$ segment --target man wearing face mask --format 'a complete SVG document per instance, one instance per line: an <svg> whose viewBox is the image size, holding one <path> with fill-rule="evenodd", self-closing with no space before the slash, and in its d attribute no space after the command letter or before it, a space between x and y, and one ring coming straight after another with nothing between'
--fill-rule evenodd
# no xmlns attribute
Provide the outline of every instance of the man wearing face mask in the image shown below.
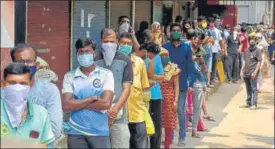
<svg viewBox="0 0 275 149"><path fill-rule="evenodd" d="M259 48L257 48L255 38L254 38L250 36L249 39L249 48L244 52L243 61L243 65L241 70L240 75L244 80L246 86L247 96L246 103L246 107L250 108L252 110L256 110L257 106L258 95L257 84L257 79L259 72L260 67L262 59L261 52Z"/></svg>
<svg viewBox="0 0 275 149"><path fill-rule="evenodd" d="M241 50L240 43L241 45L238 35L237 35L238 33L235 29L229 36L227 40L227 53L228 53L226 61L226 69L228 82L230 85L233 81L233 83L237 83L237 81L239 78L239 51Z"/></svg>
<svg viewBox="0 0 275 149"><path fill-rule="evenodd" d="M126 16L120 16L118 19L118 30L116 32L117 37L118 37L122 34L126 32L126 33L130 33L132 36L133 41L133 45L134 51L137 51L139 49L140 45L137 39L134 29L131 27L130 22L130 18Z"/></svg>
<svg viewBox="0 0 275 149"><path fill-rule="evenodd" d="M131 60L133 67L133 73L134 77L133 80L133 84L131 87L131 91L129 97L127 101L127 107L128 117L129 125L128 123L130 134L130 144L129 148L146 148L147 146L147 135L145 121L145 114L147 110L146 104L148 103L143 97L144 91L148 90L150 86L149 87L149 82L148 78L145 64L143 60L135 55L132 51L132 47L133 43L132 37L130 33L124 33L119 36L119 51L127 56L129 56Z"/></svg>
<svg viewBox="0 0 275 149"><path fill-rule="evenodd" d="M76 41L75 47L77 54L77 60L80 66L75 70L68 72L64 77L62 92L63 96L63 111L71 111L70 117L66 131L68 135L67 141L69 149L74 148L87 148L91 149L96 148L111 148L110 142L107 110L111 107L114 91L114 80L112 72L108 70L101 67L95 65L94 61L95 51L95 43L87 38L81 38Z"/></svg>
<svg viewBox="0 0 275 149"><path fill-rule="evenodd" d="M179 75L180 95L178 103L178 117L180 130L179 131L179 140L178 145L180 146L184 146L185 144L186 138L185 115L186 117L185 111L186 95L187 91L192 93L193 87L192 81L193 79L193 72L194 68L192 58L192 53L190 45L187 44L180 41L180 37L182 33L182 29L180 24L171 24L171 42L166 43L163 47L168 50L171 62L177 64L182 71Z"/></svg>
<svg viewBox="0 0 275 149"><path fill-rule="evenodd" d="M209 21L210 22L209 27L209 34L213 39L214 37L214 44L212 46L212 65L211 80L211 84L213 85L218 82L217 77L217 63L219 59L220 53L225 51L224 50L222 44L223 46L223 41L220 30L215 27L214 19L212 18L210 18Z"/></svg>
<svg viewBox="0 0 275 149"><path fill-rule="evenodd" d="M49 117L46 109L30 102L29 102L28 98L32 98L29 93L31 89L33 82L31 72L28 67L23 64L17 63L13 63L4 68L4 79L2 83L3 87L1 88L2 92L1 101L1 138L7 138L16 136L34 143L37 144L41 144L44 148L55 140L54 134L53 134Z"/></svg>
<svg viewBox="0 0 275 149"><path fill-rule="evenodd" d="M34 83L30 90L31 98L28 98L29 102L35 104L39 105L47 109L52 126L53 132L55 136L56 140L61 134L62 124L63 118L63 114L61 105L61 101L60 94L58 89L55 84L43 80L33 78ZM13 62L17 62L25 64L31 71L31 75L34 76L37 70L41 66L36 61L37 57L37 53L35 49L31 46L27 44L17 44L15 48L14 47L10 53Z"/></svg>
<svg viewBox="0 0 275 149"><path fill-rule="evenodd" d="M129 148L129 143L130 135L128 127L128 122L126 109L125 104L130 94L131 86L133 82L133 70L131 61L129 57L118 51L119 49L118 44L117 37L116 33L112 30L107 28L102 30L101 35L102 52L98 54L95 59L97 64L102 67L106 68L112 71L114 76L115 82L115 97L113 101L113 106L108 110L108 114L110 122L110 130L111 144L112 148ZM122 113L122 115L118 117L118 113ZM130 52L126 49L127 53Z"/></svg>

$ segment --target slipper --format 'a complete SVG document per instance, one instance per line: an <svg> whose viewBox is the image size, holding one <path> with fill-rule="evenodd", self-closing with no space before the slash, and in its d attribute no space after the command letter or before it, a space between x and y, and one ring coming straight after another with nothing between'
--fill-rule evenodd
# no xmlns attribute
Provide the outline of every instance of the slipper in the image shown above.
<svg viewBox="0 0 275 149"><path fill-rule="evenodd" d="M203 118L209 121L215 121L214 118L209 115L207 116L203 116Z"/></svg>
<svg viewBox="0 0 275 149"><path fill-rule="evenodd" d="M199 130L197 131L204 132L209 132L209 130L207 129L202 129L204 130Z"/></svg>
<svg viewBox="0 0 275 149"><path fill-rule="evenodd" d="M200 133L194 132L192 132L192 137L195 138L200 138L202 137L198 134Z"/></svg>

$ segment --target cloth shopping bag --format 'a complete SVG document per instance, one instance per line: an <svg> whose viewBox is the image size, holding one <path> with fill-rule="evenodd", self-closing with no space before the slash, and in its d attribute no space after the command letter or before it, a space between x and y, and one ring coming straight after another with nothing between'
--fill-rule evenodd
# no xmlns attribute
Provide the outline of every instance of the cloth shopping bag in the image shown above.
<svg viewBox="0 0 275 149"><path fill-rule="evenodd" d="M154 124L149 113L149 111L145 113L145 117L146 131L148 136L151 136L155 134L155 129Z"/></svg>
<svg viewBox="0 0 275 149"><path fill-rule="evenodd" d="M217 71L219 80L222 84L225 80L225 75L222 61L218 61L217 64Z"/></svg>

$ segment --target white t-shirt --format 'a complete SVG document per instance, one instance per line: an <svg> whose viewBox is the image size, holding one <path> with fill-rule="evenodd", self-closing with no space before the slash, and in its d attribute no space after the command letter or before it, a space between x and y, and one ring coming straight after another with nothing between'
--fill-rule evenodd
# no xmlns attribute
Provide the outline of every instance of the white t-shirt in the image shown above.
<svg viewBox="0 0 275 149"><path fill-rule="evenodd" d="M220 44L219 43L221 39L222 41L221 31L215 27L214 27L212 31L213 31L215 35L214 39L215 39L214 43L212 47L212 53L218 53L221 49Z"/></svg>

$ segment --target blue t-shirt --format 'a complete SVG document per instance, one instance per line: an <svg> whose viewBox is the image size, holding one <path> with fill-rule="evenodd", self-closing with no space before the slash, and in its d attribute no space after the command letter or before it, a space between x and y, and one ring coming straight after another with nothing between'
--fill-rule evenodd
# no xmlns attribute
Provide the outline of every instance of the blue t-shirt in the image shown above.
<svg viewBox="0 0 275 149"><path fill-rule="evenodd" d="M76 70L68 72L65 76L63 82L63 86L62 93L72 93L74 97L74 100L82 100L88 97L95 96L101 96L104 90L114 91L114 78L112 72L106 69L100 67L96 67L94 71L87 76L78 68ZM103 136L109 136L109 132L108 117L106 111L99 111L90 109L86 108L88 109L83 109L75 110L71 112L69 122L65 126L65 130L67 134L76 135Z"/></svg>
<svg viewBox="0 0 275 149"><path fill-rule="evenodd" d="M170 42L167 43L163 45L163 49L164 48L168 50L171 62L177 64L181 70L181 72L179 76L180 88L181 91L187 91L188 86L191 87L193 87L192 81L194 76L193 70L194 72L194 67L192 57L192 52L190 47L189 44L181 42L182 43L178 46L180 47L176 47Z"/></svg>
<svg viewBox="0 0 275 149"><path fill-rule="evenodd" d="M152 86L150 90L151 92L151 100L160 100L162 99L162 95L160 85L157 81L156 83L153 87ZM163 65L162 67L161 57L158 55L157 54L154 58L154 74L158 75L162 75L164 74ZM148 60L147 60L145 62L148 70L149 62Z"/></svg>

